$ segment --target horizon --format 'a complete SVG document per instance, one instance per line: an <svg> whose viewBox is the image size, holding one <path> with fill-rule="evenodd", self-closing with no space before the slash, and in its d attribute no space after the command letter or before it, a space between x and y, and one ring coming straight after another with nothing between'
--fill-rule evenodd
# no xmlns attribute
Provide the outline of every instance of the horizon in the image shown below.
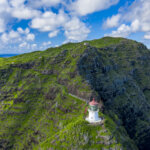
<svg viewBox="0 0 150 150"><path fill-rule="evenodd" d="M17 55L27 54L27 53L37 52L40 51L41 52L46 50L50 48L56 48L56 47L49 47L43 50L35 50L30 52L24 52L24 53L0 53L0 58L2 58L2 57L1 57L2 55L6 55L7 56L7 55L13 55L9 57L17 56ZM91 41L91 40L85 40L85 41L81 41L81 42L68 42L68 43L65 43L65 44L68 44L68 43L81 43L81 42ZM129 38L125 38L125 39L132 40L144 44L144 43L135 40L137 40L129 39ZM123 38L123 37L112 37L112 38ZM64 44L61 44L62 45L56 46L58 47L64 45ZM145 45L146 47L150 50L150 48L149 47L147 47L147 45ZM98 40L98 39L92 39L92 40ZM100 39L104 38L103 36L102 38L99 38ZM4 58L4 57L3 58Z"/></svg>
<svg viewBox="0 0 150 150"><path fill-rule="evenodd" d="M150 11L149 9L150 5L150 1L148 0L143 1L143 0L96 0L89 1L83 0L35 0L2 0L0 3L0 54L20 54L27 53L35 51L42 51L50 47L56 47L68 42L81 42L81 41L97 39L107 36L118 37L122 37L130 39L135 40L144 44L150 49L150 17L149 19Z"/></svg>
<svg viewBox="0 0 150 150"><path fill-rule="evenodd" d="M30 52L18 53L0 53L0 58L6 58L1 56L4 55L6 55L7 56L7 55L11 57L15 56L29 53L36 52L40 51L41 52L46 50L50 48L55 48L61 46L65 44L72 43L79 43L83 42L92 41L90 40L83 40L85 41L78 42L74 42L62 43L61 45L53 47L47 47L46 49L42 50L35 50ZM125 39L131 40L144 44L144 43L138 41L133 39L125 38ZM115 37L107 36L107 37L116 38L123 38L125 37ZM106 37L103 37L102 38L92 39L92 40L96 40L101 39ZM146 44L145 46L150 50L149 46L148 48ZM11 55L13 56L10 56ZM7 57L7 58L8 58L9 57Z"/></svg>

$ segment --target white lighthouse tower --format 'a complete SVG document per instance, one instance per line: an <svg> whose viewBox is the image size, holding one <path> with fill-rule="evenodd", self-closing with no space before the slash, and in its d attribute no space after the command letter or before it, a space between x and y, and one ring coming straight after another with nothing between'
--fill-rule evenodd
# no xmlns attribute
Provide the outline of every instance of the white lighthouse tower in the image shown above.
<svg viewBox="0 0 150 150"><path fill-rule="evenodd" d="M98 104L97 102L96 102L94 98L93 99L89 104L89 109L88 107L89 116L85 119L89 122L92 123L96 123L101 122L101 120L103 119L99 118L98 111L99 113Z"/></svg>

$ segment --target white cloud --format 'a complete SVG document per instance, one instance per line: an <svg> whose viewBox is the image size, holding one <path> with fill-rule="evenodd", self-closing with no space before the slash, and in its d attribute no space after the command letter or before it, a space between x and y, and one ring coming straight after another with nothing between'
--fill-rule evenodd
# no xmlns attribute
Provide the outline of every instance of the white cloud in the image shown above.
<svg viewBox="0 0 150 150"><path fill-rule="evenodd" d="M52 43L51 41L46 41L48 42L43 42L38 48L38 49L42 50L46 50L44 49L49 48Z"/></svg>
<svg viewBox="0 0 150 150"><path fill-rule="evenodd" d="M10 31L8 35L9 37L9 38L13 39L18 38L20 37L19 33L13 30L11 31Z"/></svg>
<svg viewBox="0 0 150 150"><path fill-rule="evenodd" d="M31 45L32 50L33 49L36 49L37 47L37 43L36 45L35 43Z"/></svg>
<svg viewBox="0 0 150 150"><path fill-rule="evenodd" d="M7 0L0 0L0 42L7 44L15 43L19 48L24 46L29 48L37 47L37 45L34 45L33 42L35 39L35 34L31 33L29 28L24 29L20 27L15 31L12 25L12 30L10 24L15 21L16 24L22 20L27 20L29 27L37 30L43 32L48 32L48 36L51 38L57 36L59 32L64 33L67 42L72 41L80 41L85 40L90 32L90 30L87 25L83 22L79 16L84 16L88 14L94 13L94 12L106 9L113 5L117 4L119 0L63 0ZM107 27L113 27L117 26L120 18L118 14L112 18L107 19ZM51 44L50 40L49 42L45 42L40 45L47 47ZM58 11L53 11L54 6ZM133 26L137 26L134 23Z"/></svg>
<svg viewBox="0 0 150 150"><path fill-rule="evenodd" d="M49 42L43 42L42 46L43 45L45 47L46 47L51 45L51 41L47 41Z"/></svg>
<svg viewBox="0 0 150 150"><path fill-rule="evenodd" d="M150 8L149 10L150 6L150 1L148 0L137 0L139 1L135 1L128 9L127 13L123 14L124 17L122 18L126 21L134 22L132 21L137 20L139 20L139 26L140 26L139 30L145 32L149 32L150 30Z"/></svg>
<svg viewBox="0 0 150 150"><path fill-rule="evenodd" d="M28 43L26 42L24 42L18 45L20 46L18 47L23 48L28 46Z"/></svg>
<svg viewBox="0 0 150 150"><path fill-rule="evenodd" d="M0 18L0 33L5 31L5 25L4 20Z"/></svg>
<svg viewBox="0 0 150 150"><path fill-rule="evenodd" d="M131 33L131 29L128 25L122 24L116 31L112 31L112 33L111 34L107 34L104 36L120 37L126 37Z"/></svg>
<svg viewBox="0 0 150 150"><path fill-rule="evenodd" d="M40 15L41 11L31 8L33 7L28 7L26 3L24 3L28 1L26 0L0 0L0 18L4 18L3 19L5 22L5 26L8 22L9 23L10 20L14 18L21 19L30 19L36 16Z"/></svg>
<svg viewBox="0 0 150 150"><path fill-rule="evenodd" d="M150 32L144 35L144 39L149 40L150 40Z"/></svg>
<svg viewBox="0 0 150 150"><path fill-rule="evenodd" d="M29 27L28 29L27 27L24 31L20 26L18 29L17 27L17 31L21 34L26 34L30 33Z"/></svg>
<svg viewBox="0 0 150 150"><path fill-rule="evenodd" d="M24 5L24 2L27 0L10 0L11 7L12 6L17 8Z"/></svg>
<svg viewBox="0 0 150 150"><path fill-rule="evenodd" d="M88 35L89 32L90 34L90 31L83 22L82 22L76 17L73 18L68 22L64 25L65 33L65 35L67 38L68 43L70 41L81 41L86 39Z"/></svg>
<svg viewBox="0 0 150 150"><path fill-rule="evenodd" d="M10 9L9 4L7 0L0 0L0 14L4 12L7 13L5 12L9 12L9 7ZM3 15L4 15L4 14L3 13Z"/></svg>
<svg viewBox="0 0 150 150"><path fill-rule="evenodd" d="M28 3L28 0L10 0L8 1L9 3L9 12L10 16L11 16L18 19L30 19L32 18L40 15L41 11L40 11L28 6L26 3Z"/></svg>
<svg viewBox="0 0 150 150"><path fill-rule="evenodd" d="M103 24L103 27L106 28L110 28L117 27L119 25L119 21L121 16L120 14L116 14L118 15L114 15L110 18L107 18L106 22Z"/></svg>
<svg viewBox="0 0 150 150"><path fill-rule="evenodd" d="M70 17L62 11L61 11L57 14L54 13L50 11L48 11L44 13L44 14L39 17L34 18L32 21L31 27L39 30L44 32L45 31L52 31L49 33L49 37L53 37L57 36L58 32L59 32L58 29L60 28L64 30L65 35L67 39L67 41L81 41L86 39L90 31L83 22L80 21L79 18L75 17Z"/></svg>
<svg viewBox="0 0 150 150"><path fill-rule="evenodd" d="M24 34L24 30L20 27L16 29L18 30L17 31L22 34Z"/></svg>
<svg viewBox="0 0 150 150"><path fill-rule="evenodd" d="M29 5L35 8L47 7L54 6L59 5L57 4L61 3L61 0L29 0Z"/></svg>
<svg viewBox="0 0 150 150"><path fill-rule="evenodd" d="M5 33L3 33L1 37L2 42L6 43L7 42L9 41L8 35Z"/></svg>
<svg viewBox="0 0 150 150"><path fill-rule="evenodd" d="M20 26L17 30L18 31L11 30L10 32L6 33L6 32L2 34L0 38L2 42L6 44L6 43L10 43L8 44L13 43L19 43L23 41L34 41L35 37L36 36L32 33L30 33L30 31L27 27L24 31Z"/></svg>
<svg viewBox="0 0 150 150"><path fill-rule="evenodd" d="M7 23L9 22L10 16L9 18L10 14L10 8L7 0L0 0L0 32L4 32L7 28Z"/></svg>
<svg viewBox="0 0 150 150"><path fill-rule="evenodd" d="M80 20L80 19L76 17L69 10L67 13L62 10L62 8L67 6L65 4L66 1L56 0L25 0L0 0L0 32L4 32L3 33L0 37L1 41L6 44L14 42L15 43L19 43L24 40L25 42L28 41L34 41L35 37L35 35L31 33L29 28L23 29L21 27L17 29L17 31L11 30L13 29L7 30L7 24L8 24L10 20L19 19L16 21L27 20L28 20L31 28L36 29L43 32L49 32L48 36L51 38L57 36L60 30L63 31L67 39L67 41L80 41L86 39L87 36L90 31L86 26L86 24L81 21ZM58 8L58 12L55 13L49 8L57 6L56 7ZM77 4L77 3L81 3L77 0L77 2L75 3L73 2L72 6ZM111 4L119 0L112 0ZM57 7L60 3L64 7ZM98 2L94 0L94 8L96 3ZM97 11L97 8L95 9L91 11ZM111 0L106 0L107 2Z"/></svg>
<svg viewBox="0 0 150 150"><path fill-rule="evenodd" d="M59 32L59 30L55 30L51 32L47 35L51 38L57 36L57 35Z"/></svg>
<svg viewBox="0 0 150 150"><path fill-rule="evenodd" d="M132 31L135 32L139 30L140 28L140 21L137 19L135 19L131 24Z"/></svg>
<svg viewBox="0 0 150 150"><path fill-rule="evenodd" d="M91 13L102 10L106 9L113 5L117 4L119 1L120 0L78 0L74 2L73 1L71 8L72 9L76 12L74 13L80 14L78 15L84 16Z"/></svg>
<svg viewBox="0 0 150 150"><path fill-rule="evenodd" d="M37 44L35 43L32 44L25 41L26 42L23 42L19 44L19 48L27 51L32 51L37 49Z"/></svg>
<svg viewBox="0 0 150 150"><path fill-rule="evenodd" d="M27 39L29 41L34 41L35 37L35 35L31 33L27 34L26 40Z"/></svg>
<svg viewBox="0 0 150 150"><path fill-rule="evenodd" d="M7 43L7 42L11 42L13 39L13 42L19 41L20 40L20 36L19 33L13 30L12 30L8 33L3 33L1 37L2 42Z"/></svg>
<svg viewBox="0 0 150 150"><path fill-rule="evenodd" d="M37 29L44 32L45 31L53 31L57 29L57 28L61 26L67 21L68 17L63 11L61 11L57 14L50 11L47 11L40 16L33 19L31 25L32 28Z"/></svg>
<svg viewBox="0 0 150 150"><path fill-rule="evenodd" d="M13 9L12 12L12 16L18 19L30 19L34 17L39 16L41 12L40 11L25 7L19 7L21 8Z"/></svg>
<svg viewBox="0 0 150 150"><path fill-rule="evenodd" d="M116 28L116 31L113 31L111 35L117 35L117 34L127 37L125 36L129 35L134 32L144 32L145 34L144 39L149 39L149 35L148 35L145 33L150 32L150 0L135 0L131 5L126 8L122 9L121 10L117 15L121 15L120 16L117 20L116 26L119 26L117 30ZM126 24L126 28L125 29L127 30L127 34L120 32L120 28L121 24ZM107 19L104 24L107 24L108 21L111 21L108 23L108 27L110 24L110 28L112 23L113 24L114 16L111 16L113 17ZM123 34L118 34L120 33L122 33ZM130 32L129 30L130 27ZM113 27L115 26L111 26ZM127 27L128 25L128 29Z"/></svg>

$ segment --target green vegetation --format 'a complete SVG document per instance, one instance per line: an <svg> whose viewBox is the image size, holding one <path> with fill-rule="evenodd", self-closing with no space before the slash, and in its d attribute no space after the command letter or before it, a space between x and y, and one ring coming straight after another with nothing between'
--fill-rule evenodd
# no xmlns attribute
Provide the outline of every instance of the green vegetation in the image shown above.
<svg viewBox="0 0 150 150"><path fill-rule="evenodd" d="M141 118L136 120L130 120L140 116L139 104L143 110L145 104L150 102L149 97L150 82L149 73L149 61L150 53L145 46L137 42L121 38L116 38L106 37L101 39L76 43L68 43L56 48L50 48L42 52L38 51L9 58L1 58L0 61L0 149L24 150L37 149L46 150L51 149L62 150L73 149L105 150L114 149L137 150L136 144L140 147L144 145L144 138L141 146L138 142L142 137L138 138L144 129L145 130L144 126L148 127L149 122ZM87 106L85 102L73 97L68 94L71 93L88 101L94 95L98 100L102 97L104 105L99 115L105 119L103 124L92 125L85 121L85 116L87 116L84 111ZM131 136L133 129L129 124L134 122L138 124L133 124L134 130L134 137ZM149 111L146 112L144 118L148 117ZM86 42L88 45L83 44Z"/></svg>
<svg viewBox="0 0 150 150"><path fill-rule="evenodd" d="M54 135L49 138L41 144L36 148L34 149L39 149L39 147L42 149L47 150L48 148L57 149L95 149L100 150L105 148L106 149L114 148L115 149L120 149L123 147L122 144L119 143L119 141L125 145L124 149L137 149L132 142L128 137L125 132L126 131L121 132L122 134L116 130L116 126L115 124L110 118L106 117L107 119L101 124L97 124L93 125L86 122L82 115L78 119L77 117L75 121L68 124L65 128L58 132ZM122 139L118 139L122 136L124 137L123 141ZM103 114L100 114L102 118L103 116L104 118ZM110 124L109 125L109 126L106 125Z"/></svg>

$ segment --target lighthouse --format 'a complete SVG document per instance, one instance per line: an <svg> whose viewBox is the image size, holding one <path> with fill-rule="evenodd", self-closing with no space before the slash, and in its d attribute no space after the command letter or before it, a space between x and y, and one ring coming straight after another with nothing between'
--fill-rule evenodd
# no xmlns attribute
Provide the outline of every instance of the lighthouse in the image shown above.
<svg viewBox="0 0 150 150"><path fill-rule="evenodd" d="M99 118L98 111L99 113L98 104L97 102L96 102L94 98L93 99L89 104L89 109L88 107L89 116L85 119L89 122L92 123L96 123L101 122L101 120L103 119Z"/></svg>

